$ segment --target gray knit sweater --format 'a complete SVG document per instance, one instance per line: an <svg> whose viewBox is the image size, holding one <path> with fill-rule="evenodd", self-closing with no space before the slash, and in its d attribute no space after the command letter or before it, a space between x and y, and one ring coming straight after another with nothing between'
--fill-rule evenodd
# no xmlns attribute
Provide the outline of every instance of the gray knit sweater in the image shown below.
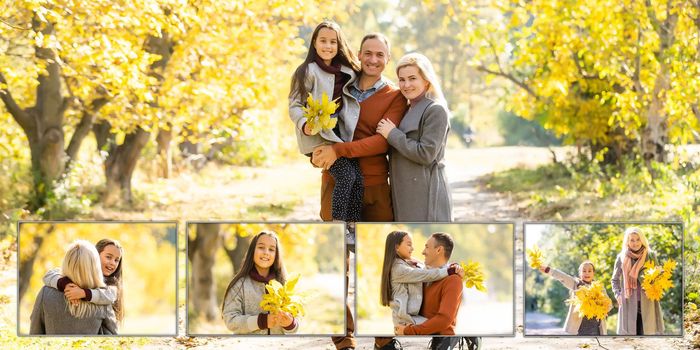
<svg viewBox="0 0 700 350"><path fill-rule="evenodd" d="M403 324L420 324L427 319L418 315L422 304L423 290L423 282L433 282L444 278L448 276L448 268L428 269L413 266L409 263L402 259L398 258L394 260L391 270L392 299L389 306L392 310L392 318L394 325Z"/></svg>
<svg viewBox="0 0 700 350"><path fill-rule="evenodd" d="M100 334L111 335L117 334L117 330L116 317L111 306L107 305L95 305L97 311L94 315L83 318L76 318L69 312L67 302L65 296L59 290L44 286L40 291L36 299L30 319L30 334L50 334L63 335L71 334L94 335Z"/></svg>
<svg viewBox="0 0 700 350"><path fill-rule="evenodd" d="M299 319L297 318L297 324L292 330L286 330L281 327L276 327L269 329L260 329L258 325L258 315L267 312L262 310L259 305L265 292L265 283L256 281L247 276L235 282L224 301L223 312L224 322L229 330L236 334L284 334L295 333L298 331Z"/></svg>
<svg viewBox="0 0 700 350"><path fill-rule="evenodd" d="M104 288L98 288L90 289L91 295L91 299L86 301L96 304L103 305L112 305L116 301L117 297L117 286L108 286ZM63 276L60 269L55 268L48 271L43 278L44 285L57 289L58 280Z"/></svg>

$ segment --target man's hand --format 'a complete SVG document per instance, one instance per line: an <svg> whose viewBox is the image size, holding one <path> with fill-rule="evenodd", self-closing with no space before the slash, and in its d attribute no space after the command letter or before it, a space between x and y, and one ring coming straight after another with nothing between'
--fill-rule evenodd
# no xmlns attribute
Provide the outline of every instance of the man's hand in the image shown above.
<svg viewBox="0 0 700 350"><path fill-rule="evenodd" d="M338 158L336 154L331 145L323 145L315 148L312 155L312 162L315 166L320 167L327 170L331 167Z"/></svg>
<svg viewBox="0 0 700 350"><path fill-rule="evenodd" d="M84 290L73 283L69 283L66 287L64 291L64 293L65 297L71 301L71 302L80 300L81 299L86 297L85 291Z"/></svg>
<svg viewBox="0 0 700 350"><path fill-rule="evenodd" d="M404 330L406 326L405 324L400 324L394 327L395 333L397 335L404 335Z"/></svg>
<svg viewBox="0 0 700 350"><path fill-rule="evenodd" d="M388 138L389 133L397 126L390 120L388 119L382 119L378 124L377 129L376 127L376 132L380 134L385 138Z"/></svg>

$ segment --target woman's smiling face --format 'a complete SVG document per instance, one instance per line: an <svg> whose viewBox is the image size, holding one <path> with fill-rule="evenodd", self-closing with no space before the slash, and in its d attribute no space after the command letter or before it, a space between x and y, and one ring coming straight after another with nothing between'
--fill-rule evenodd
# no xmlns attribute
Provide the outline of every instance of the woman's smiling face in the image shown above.
<svg viewBox="0 0 700 350"><path fill-rule="evenodd" d="M99 254L100 255L102 274L105 276L110 276L115 272L118 267L121 260L121 251L115 245L111 244L106 246Z"/></svg>
<svg viewBox="0 0 700 350"><path fill-rule="evenodd" d="M272 266L275 260L276 253L277 249L277 243L275 239L270 235L264 234L259 237L256 244L253 257L253 261L256 267L263 270L268 269Z"/></svg>
<svg viewBox="0 0 700 350"><path fill-rule="evenodd" d="M629 240L628 245L629 249L635 251L639 250L642 246L642 242L640 236L636 233L631 233L629 236Z"/></svg>

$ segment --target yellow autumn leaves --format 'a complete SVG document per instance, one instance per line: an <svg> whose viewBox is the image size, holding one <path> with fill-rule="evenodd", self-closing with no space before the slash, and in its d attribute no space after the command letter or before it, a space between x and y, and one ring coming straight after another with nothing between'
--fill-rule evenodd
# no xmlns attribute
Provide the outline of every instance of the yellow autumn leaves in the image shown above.
<svg viewBox="0 0 700 350"><path fill-rule="evenodd" d="M672 273L678 263L674 260L670 259L661 266L655 266L654 262L650 260L645 263L644 266L645 270L643 275L642 288L650 300L656 301L660 300L666 290L671 289L674 285L672 281L671 282Z"/></svg>
<svg viewBox="0 0 700 350"><path fill-rule="evenodd" d="M534 269L539 269L543 264L543 258L542 253L536 245L532 249L528 249L527 252L529 263L531 268Z"/></svg>
<svg viewBox="0 0 700 350"><path fill-rule="evenodd" d="M602 321L607 315L612 306L612 301L608 296L601 282L596 281L591 284L592 285L579 287L574 293L572 298L566 300L566 303L574 306L574 310L578 312L579 316L591 319L595 318Z"/></svg>
<svg viewBox="0 0 700 350"><path fill-rule="evenodd" d="M265 286L267 293L263 295L263 297L259 305L265 311L272 313L281 312L281 311L288 312L294 317L304 314L303 298L294 292L294 289L299 279L299 274L297 274L284 284L284 285L273 279Z"/></svg>
<svg viewBox="0 0 700 350"><path fill-rule="evenodd" d="M310 92L307 98L307 106L302 108L304 117L307 118L307 125L312 129L311 134L313 135L317 134L322 130L329 130L334 128L337 123L337 118L332 118L331 115L335 112L339 105L334 101L331 101L327 94L324 91L320 101L315 100Z"/></svg>
<svg viewBox="0 0 700 350"><path fill-rule="evenodd" d="M479 263L469 260L467 263L461 262L459 264L464 271L464 275L462 279L467 289L468 288L474 288L479 291L484 292L488 291L483 284L484 278L484 274Z"/></svg>

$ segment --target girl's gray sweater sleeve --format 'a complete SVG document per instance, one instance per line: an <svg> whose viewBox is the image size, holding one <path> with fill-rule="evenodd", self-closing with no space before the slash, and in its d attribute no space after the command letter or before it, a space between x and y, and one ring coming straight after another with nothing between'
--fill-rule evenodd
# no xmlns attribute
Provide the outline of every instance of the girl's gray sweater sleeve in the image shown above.
<svg viewBox="0 0 700 350"><path fill-rule="evenodd" d="M424 165L430 165L437 157L445 141L449 125L447 112L442 105L435 103L426 109L423 116L424 122L420 139L416 140L407 138L405 133L398 128L393 129L389 134L387 139L388 143L405 157L414 162Z"/></svg>
<svg viewBox="0 0 700 350"><path fill-rule="evenodd" d="M44 285L55 289L58 289L58 280L62 277L60 269L56 268L55 268L46 272L46 273L43 278L43 281Z"/></svg>
<svg viewBox="0 0 700 350"><path fill-rule="evenodd" d="M102 305L111 305L116 301L117 297L117 286L107 286L106 288L102 288L90 289L92 297L88 301L95 304Z"/></svg>
<svg viewBox="0 0 700 350"><path fill-rule="evenodd" d="M224 302L223 313L224 321L228 329L237 334L244 334L251 333L259 329L257 321L259 319L257 314L253 315L243 314L243 307L244 301L241 291L244 280L239 280L232 288L229 292Z"/></svg>
<svg viewBox="0 0 700 350"><path fill-rule="evenodd" d="M551 268L550 273L551 276L555 279L562 283L565 287L571 290L574 290L576 286L576 279L573 277L557 269Z"/></svg>
<svg viewBox="0 0 700 350"><path fill-rule="evenodd" d="M429 282L440 280L448 276L448 268L431 269L413 268L403 264L393 264L391 272L391 281L395 283L406 283Z"/></svg>

